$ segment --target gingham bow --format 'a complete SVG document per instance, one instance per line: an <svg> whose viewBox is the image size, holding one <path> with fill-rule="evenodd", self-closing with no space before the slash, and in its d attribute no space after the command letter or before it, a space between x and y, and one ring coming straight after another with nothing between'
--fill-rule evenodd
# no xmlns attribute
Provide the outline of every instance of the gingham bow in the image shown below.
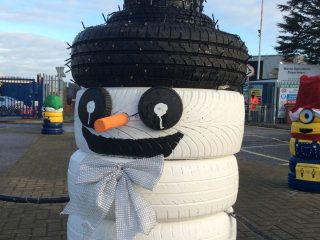
<svg viewBox="0 0 320 240"><path fill-rule="evenodd" d="M88 155L81 163L76 183L77 187L76 193L71 197L70 201L61 214L70 214L82 216L87 220L84 229L84 239L89 239L93 232L107 215L113 203L115 206L116 230L118 240L130 240L138 233L149 234L152 229L156 224L156 218L154 210L151 207L135 190L133 183L151 191L157 183L161 175L164 163L164 160L162 155L146 159L138 159L125 163L117 163L109 161L107 157L103 157L98 155Z"/></svg>

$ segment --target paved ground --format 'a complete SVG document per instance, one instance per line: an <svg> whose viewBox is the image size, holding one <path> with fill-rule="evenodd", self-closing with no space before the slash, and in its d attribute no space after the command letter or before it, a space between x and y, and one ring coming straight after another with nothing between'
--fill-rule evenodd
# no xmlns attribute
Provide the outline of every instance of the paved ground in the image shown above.
<svg viewBox="0 0 320 240"><path fill-rule="evenodd" d="M246 128L242 151L237 156L239 165L240 179L239 195L235 207L235 211L248 220L258 229L264 234L269 236L274 239L282 239L289 240L293 239L310 240L315 240L320 239L320 194L306 193L289 189L287 183L288 160L290 156L288 146L288 141L290 136L290 132L286 130L272 129L267 129L251 127ZM242 224L238 222L238 240L257 239L264 239L250 231Z"/></svg>
<svg viewBox="0 0 320 240"><path fill-rule="evenodd" d="M40 135L37 128L31 128L27 131L33 131L33 133L38 135L36 139L19 159L14 166L4 173L0 174L0 193L8 195L29 196L63 196L67 195L67 184L66 177L69 158L76 148L74 142L74 138L73 133L66 133L60 136L56 136ZM0 240L27 240L32 239L55 240L66 239L66 217L59 215L64 206L63 204L49 204L43 205L23 204L19 204L0 202ZM11 131L16 132L14 127Z"/></svg>
<svg viewBox="0 0 320 240"><path fill-rule="evenodd" d="M255 127L247 127L242 151L237 155L240 173L240 185L238 201L235 207L236 212L249 221L251 225L272 239L301 239L305 240L320 239L320 194L305 193L292 190L287 188L287 175L289 154L288 147L289 131L281 130L264 129ZM9 194L23 196L62 196L67 195L66 178L68 161L71 155L76 149L73 134L68 132L60 136L48 136L39 134L38 129L30 127L25 130L36 136L15 164L7 171L0 173L0 194ZM0 202L0 240L50 239L55 240L66 239L66 216L59 216L64 204L46 205L18 204ZM249 239L263 239L238 222L238 239L242 240ZM11 131L15 134L16 129L6 128L7 134Z"/></svg>

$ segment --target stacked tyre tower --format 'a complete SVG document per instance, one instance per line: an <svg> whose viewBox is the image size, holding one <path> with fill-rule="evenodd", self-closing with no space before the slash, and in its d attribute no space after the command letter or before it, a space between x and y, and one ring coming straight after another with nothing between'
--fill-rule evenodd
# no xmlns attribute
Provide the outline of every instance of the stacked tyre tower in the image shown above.
<svg viewBox="0 0 320 240"><path fill-rule="evenodd" d="M290 160L288 178L289 186L294 189L310 192L320 192L320 76L310 77L306 76L302 76L300 80L300 85L296 104L290 113L290 116L292 121L290 145L290 152L292 156Z"/></svg>
<svg viewBox="0 0 320 240"><path fill-rule="evenodd" d="M71 157L68 173L68 185L70 201L63 212L69 214L68 227L68 240L85 239L113 240L118 239L155 240L236 239L236 220L229 215L237 197L239 179L237 161L234 155L240 150L244 128L244 97L236 91L218 90L219 88L238 89L240 84L245 80L246 64L248 58L247 49L238 36L217 30L213 21L202 13L204 1L160 0L125 0L123 10L113 14L104 25L87 28L76 37L72 45L71 60L72 72L75 82L84 87L77 94L75 112L75 136L78 149ZM156 219L156 224L151 223L151 216L134 207L134 201L122 202L124 198L100 197L112 191L107 182L107 187L101 183L107 179L104 175L105 164L114 164L117 190L123 175L132 176L126 170L126 165L140 161L147 170L158 159L164 159L161 170L153 189L148 190L135 182L132 178L139 178L142 182L143 177L131 177L137 195L150 206ZM139 221L129 221L138 211L143 213ZM111 204L107 211L101 204L106 198ZM142 231L146 225L152 225L151 229ZM128 208L127 214L116 214ZM135 231L131 233L133 224ZM122 196L128 195L122 192Z"/></svg>
<svg viewBox="0 0 320 240"><path fill-rule="evenodd" d="M43 121L42 134L55 135L59 135L63 133L64 132L63 127L63 105L61 99L57 96L56 96L51 95L47 96L44 102L43 111Z"/></svg>

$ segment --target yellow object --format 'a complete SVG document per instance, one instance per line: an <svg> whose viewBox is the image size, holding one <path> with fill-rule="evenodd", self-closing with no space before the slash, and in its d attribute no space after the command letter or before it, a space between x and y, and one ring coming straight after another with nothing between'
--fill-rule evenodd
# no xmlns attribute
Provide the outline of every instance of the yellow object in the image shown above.
<svg viewBox="0 0 320 240"><path fill-rule="evenodd" d="M44 119L48 119L50 122L55 123L62 123L63 121L63 112L49 112L45 111L44 113L43 111L43 117Z"/></svg>
<svg viewBox="0 0 320 240"><path fill-rule="evenodd" d="M48 119L51 123L62 123L63 122L63 118L61 117L44 117L44 119Z"/></svg>
<svg viewBox="0 0 320 240"><path fill-rule="evenodd" d="M45 111L44 113L43 111L43 117L63 117L63 112L49 112Z"/></svg>
<svg viewBox="0 0 320 240"><path fill-rule="evenodd" d="M308 135L311 134L320 134L320 124L318 122L314 122L316 121L316 117L313 122L308 124L306 124L299 122L292 122L291 131L291 133L303 133ZM310 129L310 133L302 132L301 129Z"/></svg>
<svg viewBox="0 0 320 240"><path fill-rule="evenodd" d="M312 164L298 163L296 166L296 179L307 181L320 182L320 165Z"/></svg>
<svg viewBox="0 0 320 240"><path fill-rule="evenodd" d="M290 138L290 153L292 156L296 156L295 145L295 140L297 139L293 138Z"/></svg>
<svg viewBox="0 0 320 240"><path fill-rule="evenodd" d="M94 122L94 127L97 132L102 132L113 129L114 128L126 125L128 123L129 117L128 115L124 113L120 113L109 117L99 119Z"/></svg>

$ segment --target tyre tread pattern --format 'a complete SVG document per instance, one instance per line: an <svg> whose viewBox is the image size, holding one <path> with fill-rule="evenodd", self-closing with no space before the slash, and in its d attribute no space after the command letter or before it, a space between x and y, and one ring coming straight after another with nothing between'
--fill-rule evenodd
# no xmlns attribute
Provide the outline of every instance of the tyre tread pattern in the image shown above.
<svg viewBox="0 0 320 240"><path fill-rule="evenodd" d="M242 95L236 92L228 91L204 89L195 90L191 89L179 89L174 89L181 97L184 108L180 121L173 127L169 129L161 131L154 131L147 127L136 114L136 118L131 118L127 125L106 132L101 135L106 138L136 139L144 139L166 137L181 131L183 137L170 155L166 158L167 160L188 159L205 159L231 155L237 153L240 149L243 136L244 126L244 100ZM148 88L107 88L110 94L114 104L112 110L112 114L119 112L126 112L129 116L138 113L138 104L141 97ZM76 103L75 122L75 135L78 148L86 152L91 152L88 148L86 141L83 137L81 123L78 116ZM76 102L78 102L85 90L79 90ZM170 142L174 143L177 139L172 139ZM196 110L197 114L194 114Z"/></svg>
<svg viewBox="0 0 320 240"><path fill-rule="evenodd" d="M202 217L224 211L230 208L235 202L237 197L239 180L237 161L234 156L230 156L221 158L204 160L190 161L166 161L164 167L162 175L156 187L152 192L137 186L136 187L142 198L148 201L156 212L157 222L164 222L178 220L189 219L195 217ZM79 150L71 157L68 174L68 186L70 198L72 198L77 187L75 184L80 163L87 154ZM113 211L107 218L115 219Z"/></svg>
<svg viewBox="0 0 320 240"><path fill-rule="evenodd" d="M188 24L147 23L143 24L136 23L126 24L116 22L89 28L78 34L72 46L71 59L71 65L73 77L78 84L85 87L103 86L108 87L126 86L130 87L145 86L162 86L197 88L211 88L216 89L223 85L228 85L235 89L245 80L246 72L246 63L248 58L247 49L238 36L230 34L207 27L194 27Z"/></svg>
<svg viewBox="0 0 320 240"><path fill-rule="evenodd" d="M187 221L178 222L158 223L148 236L139 233L133 240L193 240L197 239L206 240L236 240L237 224L236 220L226 213L222 212L217 214L202 218L198 218ZM90 240L116 240L115 222L110 220L104 220L98 227ZM68 222L68 240L76 240L81 239L82 224L84 223L82 218L77 216L70 216Z"/></svg>

